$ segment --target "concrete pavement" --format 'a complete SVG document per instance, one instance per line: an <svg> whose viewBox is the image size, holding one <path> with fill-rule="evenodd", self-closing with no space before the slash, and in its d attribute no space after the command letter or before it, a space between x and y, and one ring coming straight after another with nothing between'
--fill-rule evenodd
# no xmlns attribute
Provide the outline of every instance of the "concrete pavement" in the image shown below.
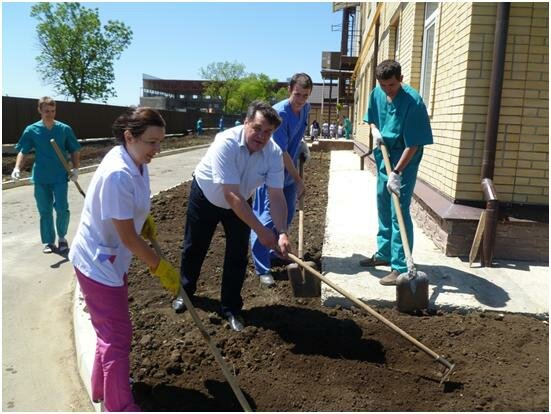
<svg viewBox="0 0 551 414"><path fill-rule="evenodd" d="M3 329L2 342L2 411L93 411L92 406L78 374L73 336L73 297L76 285L72 267L67 259L56 254L43 255L39 232L38 218L33 193L33 186L23 185L2 192L2 235L3 239L2 310ZM151 187L153 193L169 188L189 179L194 167L206 151L205 147L191 151L188 149L162 153L162 155L188 151L185 156L177 155L167 155L154 160L151 164ZM76 229L84 200L73 184L69 182L69 203L72 216L68 233L69 242ZM89 374L83 373L91 364L89 352L79 348L78 365L87 388L89 388ZM85 192L91 177L92 173L82 173L78 181ZM83 348L93 349L95 345L95 334L91 338ZM77 333L90 332L89 320L87 331L77 328Z"/></svg>
<svg viewBox="0 0 551 414"><path fill-rule="evenodd" d="M387 306L395 306L396 288L379 285L379 279L390 271L390 267L362 268L357 261L372 255L376 250L376 237L378 223L375 193L376 178L370 171L358 169L359 159L352 151L333 151L331 157L329 196L323 254L323 269L329 279L342 288L368 304ZM549 307L549 268L547 263L496 260L493 268L483 268L475 262L470 268L468 260L445 256L416 225L413 256L417 269L425 272L429 277L430 304L440 309L473 310L489 310L502 312L523 313L547 318ZM349 306L350 302L328 286L322 285L322 302L330 307L338 304Z"/></svg>

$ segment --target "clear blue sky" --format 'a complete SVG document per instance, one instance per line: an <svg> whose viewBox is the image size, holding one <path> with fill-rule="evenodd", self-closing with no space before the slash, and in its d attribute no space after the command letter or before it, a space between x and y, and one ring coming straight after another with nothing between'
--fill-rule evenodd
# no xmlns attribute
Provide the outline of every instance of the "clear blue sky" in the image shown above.
<svg viewBox="0 0 551 414"><path fill-rule="evenodd" d="M118 96L109 100L110 105L135 105L139 103L143 73L164 79L200 79L199 70L212 62L225 61L244 63L247 73L264 73L270 77L283 81L296 72L307 72L315 82L321 82L321 51L340 51L340 31L332 31L332 25L341 25L342 12L332 13L332 2L227 2L223 3L197 2L170 2L166 3L136 2L101 3L83 2L82 6L98 9L102 23L112 20L122 21L134 31L132 43L115 63L115 87ZM37 20L30 17L30 8L34 3L2 2L2 95L36 98L47 94L59 100L67 100L65 96L56 94L49 85L44 85L37 72L35 59L39 52L36 30Z"/></svg>

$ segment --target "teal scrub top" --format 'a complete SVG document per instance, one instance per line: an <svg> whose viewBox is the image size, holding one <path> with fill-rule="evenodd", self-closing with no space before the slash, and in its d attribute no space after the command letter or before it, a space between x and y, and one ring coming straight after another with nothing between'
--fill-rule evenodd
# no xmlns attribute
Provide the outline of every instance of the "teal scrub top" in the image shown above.
<svg viewBox="0 0 551 414"><path fill-rule="evenodd" d="M398 150L408 147L428 145L433 143L433 137L429 119L426 107L421 97L415 89L403 83L401 89L391 102L387 102L387 97L384 91L377 85L372 92L369 99L368 111L365 115L364 119L367 123L376 125L380 131L385 143L390 150Z"/></svg>
<svg viewBox="0 0 551 414"><path fill-rule="evenodd" d="M46 128L41 120L26 127L15 148L19 152L26 154L30 153L34 148L35 152L35 160L32 171L32 181L39 184L51 184L60 183L68 180L68 175L64 167L49 141L53 138L67 159L67 153L72 153L80 150L81 146L78 141L71 127L59 121L55 121L51 129Z"/></svg>

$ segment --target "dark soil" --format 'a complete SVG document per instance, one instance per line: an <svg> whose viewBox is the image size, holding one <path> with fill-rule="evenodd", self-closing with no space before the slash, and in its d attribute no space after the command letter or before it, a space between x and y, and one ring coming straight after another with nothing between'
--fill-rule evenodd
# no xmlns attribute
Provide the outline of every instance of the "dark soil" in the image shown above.
<svg viewBox="0 0 551 414"><path fill-rule="evenodd" d="M98 164L108 151L116 144L114 139L97 142L89 142L82 143L82 147L80 152L81 166L82 167ZM181 148L210 143L215 135L207 134L199 137L194 135L178 135L166 137L161 144L161 151L166 150ZM16 155L2 153L2 180L5 181L11 179L10 175L15 165ZM27 155L24 167L21 172L21 177L26 178L30 176L34 160L34 154L32 153Z"/></svg>
<svg viewBox="0 0 551 414"><path fill-rule="evenodd" d="M319 299L298 299L293 296L284 268L274 268L277 285L272 289L260 288L251 263L243 289L245 328L241 333L233 332L218 314L220 282L225 244L224 232L220 227L214 236L209 253L204 263L197 293L193 301L200 318L237 379L253 410L261 411L548 411L548 351L548 323L527 316L487 312L462 314L442 312L436 309L417 315L402 314L393 309L376 309L384 316L435 352L456 364L454 372L443 385L439 384L441 365L359 308L329 308L321 306ZM171 297L140 263L134 261L130 270L130 301L134 332L131 366L136 401L146 411L238 411L242 409L203 337L188 313L176 314L170 309ZM305 259L320 262L326 212L329 153L315 152L305 171L308 191L305 200ZM189 187L189 182L155 196L152 211L158 225L159 241L169 261L179 266Z"/></svg>

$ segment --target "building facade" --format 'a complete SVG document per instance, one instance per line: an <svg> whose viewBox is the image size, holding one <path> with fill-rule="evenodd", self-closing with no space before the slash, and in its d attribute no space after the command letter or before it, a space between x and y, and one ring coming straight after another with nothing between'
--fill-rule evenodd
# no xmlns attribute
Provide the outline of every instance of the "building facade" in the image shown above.
<svg viewBox="0 0 551 414"><path fill-rule="evenodd" d="M394 59L400 62L405 82L419 91L425 101L433 130L434 144L426 147L418 178L432 191L444 197L452 209L462 205L483 208L486 201L481 182L485 152L489 151L494 160L490 175L501 206L511 207L511 211L547 211L549 204L549 132L548 91L549 7L547 3L510 3L503 20L498 13L503 4L454 2L432 3L411 2L406 3L366 2L358 5L361 39L361 46L353 77L355 81L354 114L356 139L369 145L369 127L361 122L367 109L369 93L375 85L374 68L384 59ZM507 34L504 42L504 63L495 71L496 40L499 30ZM495 111L497 115L495 147L488 148L487 139L490 115ZM489 105L492 94L492 84L498 76L502 78L501 97L497 105ZM496 32L497 24L505 25ZM548 249L548 237L543 247ZM464 241L472 240L472 235Z"/></svg>

